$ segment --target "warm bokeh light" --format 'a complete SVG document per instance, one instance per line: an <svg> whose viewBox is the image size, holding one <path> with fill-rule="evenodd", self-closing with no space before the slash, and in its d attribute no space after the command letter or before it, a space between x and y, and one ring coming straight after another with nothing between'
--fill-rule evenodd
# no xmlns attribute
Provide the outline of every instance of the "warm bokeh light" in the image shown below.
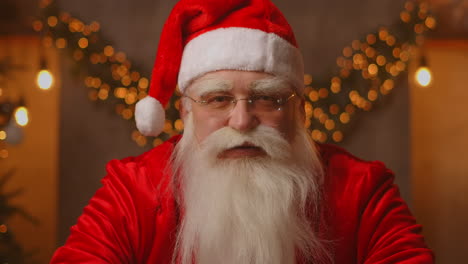
<svg viewBox="0 0 468 264"><path fill-rule="evenodd" d="M128 120L133 117L133 113L131 109L124 109L122 112L122 117L127 120Z"/></svg>
<svg viewBox="0 0 468 264"><path fill-rule="evenodd" d="M385 56L381 55L379 55L378 57L377 55L376 61L379 66L382 66L386 64L386 60Z"/></svg>
<svg viewBox="0 0 468 264"><path fill-rule="evenodd" d="M149 81L148 79L143 77L143 78L140 79L138 83L138 87L142 89L147 89L149 85Z"/></svg>
<svg viewBox="0 0 468 264"><path fill-rule="evenodd" d="M329 119L325 121L325 128L328 130L333 130L335 127L335 122L333 120Z"/></svg>
<svg viewBox="0 0 468 264"><path fill-rule="evenodd" d="M135 92L131 92L126 94L125 99L126 104L130 105L135 103L137 100L137 94Z"/></svg>
<svg viewBox="0 0 468 264"><path fill-rule="evenodd" d="M9 154L9 153L7 149L4 149L0 150L0 158L4 159L8 158Z"/></svg>
<svg viewBox="0 0 468 264"><path fill-rule="evenodd" d="M160 138L156 138L153 142L153 146L157 146L163 143L163 142Z"/></svg>
<svg viewBox="0 0 468 264"><path fill-rule="evenodd" d="M104 54L109 57L113 55L114 55L114 48L111 46L109 45L105 47L104 50Z"/></svg>
<svg viewBox="0 0 468 264"><path fill-rule="evenodd" d="M125 98L125 97L127 94L127 89L123 87L119 87L115 89L114 90L114 96L118 98Z"/></svg>
<svg viewBox="0 0 468 264"><path fill-rule="evenodd" d="M323 113L323 110L320 108L314 108L313 113L314 117L318 119Z"/></svg>
<svg viewBox="0 0 468 264"><path fill-rule="evenodd" d="M122 85L127 86L129 86L130 85L132 81L129 75L126 75L122 77L121 81Z"/></svg>
<svg viewBox="0 0 468 264"><path fill-rule="evenodd" d="M333 77L331 83L330 90L334 93L336 94L340 92L341 90L341 79L340 79L337 77Z"/></svg>
<svg viewBox="0 0 468 264"><path fill-rule="evenodd" d="M166 120L163 128L163 132L167 133L171 133L169 132L173 129L172 122L168 120Z"/></svg>
<svg viewBox="0 0 468 264"><path fill-rule="evenodd" d="M23 107L18 107L15 112L15 119L17 124L21 126L25 126L29 123L29 119L28 112L27 108L22 106Z"/></svg>
<svg viewBox="0 0 468 264"><path fill-rule="evenodd" d="M0 132L0 140L5 140L7 136L6 132L2 130Z"/></svg>
<svg viewBox="0 0 468 264"><path fill-rule="evenodd" d="M377 75L378 71L378 68L376 64L370 64L368 67L368 71L370 75Z"/></svg>
<svg viewBox="0 0 468 264"><path fill-rule="evenodd" d="M432 80L432 75L430 70L426 67L420 67L416 72L415 77L418 84L424 87L425 87L429 86Z"/></svg>
<svg viewBox="0 0 468 264"><path fill-rule="evenodd" d="M115 54L116 60L121 63L123 63L126 59L126 54L122 52L119 52Z"/></svg>
<svg viewBox="0 0 468 264"><path fill-rule="evenodd" d="M95 32L99 31L100 29L100 24L98 22L94 21L90 24L90 26L92 31Z"/></svg>
<svg viewBox="0 0 468 264"><path fill-rule="evenodd" d="M88 39L83 37L84 38L80 38L78 42L78 46L82 49L84 49L88 47L89 43Z"/></svg>
<svg viewBox="0 0 468 264"><path fill-rule="evenodd" d="M319 89L318 93L320 98L327 98L329 93L328 90L329 89L324 88L320 88L322 89Z"/></svg>
<svg viewBox="0 0 468 264"><path fill-rule="evenodd" d="M141 77L139 72L133 71L130 75L132 81L134 82L138 82Z"/></svg>
<svg viewBox="0 0 468 264"><path fill-rule="evenodd" d="M63 38L58 38L55 43L56 43L57 48L63 49L64 48L67 46L67 40Z"/></svg>
<svg viewBox="0 0 468 264"><path fill-rule="evenodd" d="M318 121L322 124L326 124L325 123L328 119L329 118L327 114L321 114L318 119L320 120Z"/></svg>
<svg viewBox="0 0 468 264"><path fill-rule="evenodd" d="M312 90L309 94L310 95L308 95L311 101L314 102L315 102L319 100L319 95L317 91L316 90Z"/></svg>
<svg viewBox="0 0 468 264"><path fill-rule="evenodd" d="M376 36L373 34L368 34L366 38L368 44L372 45L375 44L376 40Z"/></svg>
<svg viewBox="0 0 468 264"><path fill-rule="evenodd" d="M334 115L337 115L339 113L339 109L340 110L338 105L336 104L332 104L331 106L330 104L329 111L330 113Z"/></svg>
<svg viewBox="0 0 468 264"><path fill-rule="evenodd" d="M351 45L354 50L359 50L361 45L360 41L358 40L353 40Z"/></svg>
<svg viewBox="0 0 468 264"><path fill-rule="evenodd" d="M386 40L389 35L388 31L384 28L381 28L378 33L379 39L382 41L386 41Z"/></svg>
<svg viewBox="0 0 468 264"><path fill-rule="evenodd" d="M373 90L370 90L368 93L368 98L370 101L374 101L378 98L378 94L377 91Z"/></svg>
<svg viewBox="0 0 468 264"><path fill-rule="evenodd" d="M431 29L434 29L436 25L436 21L434 17L433 17L430 16L426 18L425 23L426 26Z"/></svg>
<svg viewBox="0 0 468 264"><path fill-rule="evenodd" d="M43 23L41 21L37 20L33 22L32 25L33 29L38 32L42 30L43 28Z"/></svg>
<svg viewBox="0 0 468 264"><path fill-rule="evenodd" d="M348 113L342 113L340 116L340 121L344 124L348 123L350 121L350 117Z"/></svg>
<svg viewBox="0 0 468 264"><path fill-rule="evenodd" d="M406 11L402 11L400 14L400 17L403 22L408 23L410 22L411 18L411 17L410 13Z"/></svg>
<svg viewBox="0 0 468 264"><path fill-rule="evenodd" d="M352 48L350 47L345 47L343 50L343 55L346 57L351 57L353 53Z"/></svg>
<svg viewBox="0 0 468 264"><path fill-rule="evenodd" d="M136 139L136 142L140 147L144 147L147 143L147 138L145 136L141 136Z"/></svg>
<svg viewBox="0 0 468 264"><path fill-rule="evenodd" d="M311 104L312 103L306 102L305 103L305 107L304 105L305 112L307 117L310 118L312 115L313 108Z"/></svg>
<svg viewBox="0 0 468 264"><path fill-rule="evenodd" d="M101 100L105 100L107 99L109 94L108 90L104 89L100 89L98 93L98 98Z"/></svg>
<svg viewBox="0 0 468 264"><path fill-rule="evenodd" d="M310 85L312 83L313 79L311 75L309 74L305 74L304 77L304 84L306 85Z"/></svg>
<svg viewBox="0 0 468 264"><path fill-rule="evenodd" d="M49 70L42 70L38 73L37 78L37 84L39 88L43 90L47 90L50 89L53 83L53 77Z"/></svg>
<svg viewBox="0 0 468 264"><path fill-rule="evenodd" d="M177 119L174 124L175 129L178 131L182 131L184 128L184 124L182 120L181 119Z"/></svg>
<svg viewBox="0 0 468 264"><path fill-rule="evenodd" d="M376 55L376 50L374 48L370 47L368 47L367 49L366 47L365 53L367 57L372 58Z"/></svg>
<svg viewBox="0 0 468 264"><path fill-rule="evenodd" d="M55 16L52 16L48 17L47 21L49 26L51 27L55 27L56 26L58 22L58 18Z"/></svg>
<svg viewBox="0 0 468 264"><path fill-rule="evenodd" d="M402 51L399 55L400 59L403 61L408 61L410 56L410 53L407 51Z"/></svg>
<svg viewBox="0 0 468 264"><path fill-rule="evenodd" d="M395 37L393 36L389 36L386 38L386 42L388 46L392 46L395 45L396 41Z"/></svg>
<svg viewBox="0 0 468 264"><path fill-rule="evenodd" d="M311 134L313 140L319 141L318 140L320 139L321 133L319 130L315 129L314 129Z"/></svg>
<svg viewBox="0 0 468 264"><path fill-rule="evenodd" d="M422 34L424 31L424 26L421 24L416 24L414 27L414 29L415 33L420 34Z"/></svg>
<svg viewBox="0 0 468 264"><path fill-rule="evenodd" d="M332 136L333 140L336 142L341 142L343 139L343 133L340 131L335 131Z"/></svg>

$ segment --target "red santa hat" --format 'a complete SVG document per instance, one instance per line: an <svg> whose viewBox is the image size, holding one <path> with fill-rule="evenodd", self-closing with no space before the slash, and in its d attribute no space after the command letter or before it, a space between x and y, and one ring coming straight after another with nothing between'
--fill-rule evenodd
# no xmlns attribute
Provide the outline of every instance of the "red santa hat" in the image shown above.
<svg viewBox="0 0 468 264"><path fill-rule="evenodd" d="M297 92L301 93L303 89L303 62L292 29L283 15L269 0L180 0L175 6L164 26L161 37L152 74L149 95L137 103L135 116L138 130L143 134L149 136L158 136L163 129L165 118L164 106L168 103L177 85L182 93L193 80L209 72L220 70L238 70L266 72L271 74L289 79L294 85Z"/></svg>

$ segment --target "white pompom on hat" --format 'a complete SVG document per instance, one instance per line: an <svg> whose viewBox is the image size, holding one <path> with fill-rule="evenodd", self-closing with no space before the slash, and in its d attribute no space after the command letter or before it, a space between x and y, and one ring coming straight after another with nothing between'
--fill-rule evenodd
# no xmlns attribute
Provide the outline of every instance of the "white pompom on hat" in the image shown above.
<svg viewBox="0 0 468 264"><path fill-rule="evenodd" d="M268 0L232 0L228 1L210 0L180 0L175 6L164 26L161 37L152 74L149 95L137 103L135 116L137 127L141 133L147 136L156 136L160 134L164 126L165 116L164 106L168 103L177 85L182 93L193 80L209 72L220 70L240 70L265 72L291 80L299 94L303 92L303 78L304 74L302 56L298 50L297 43L291 28L281 12Z"/></svg>

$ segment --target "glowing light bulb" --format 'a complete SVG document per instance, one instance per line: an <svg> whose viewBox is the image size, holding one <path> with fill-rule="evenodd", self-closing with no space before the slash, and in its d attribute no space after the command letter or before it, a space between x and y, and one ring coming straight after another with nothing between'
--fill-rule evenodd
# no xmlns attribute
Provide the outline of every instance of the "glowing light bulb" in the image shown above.
<svg viewBox="0 0 468 264"><path fill-rule="evenodd" d="M27 108L22 106L23 107L18 107L15 112L15 119L17 124L21 126L25 126L27 125L29 121L29 117Z"/></svg>
<svg viewBox="0 0 468 264"><path fill-rule="evenodd" d="M428 67L421 67L416 71L415 78L417 82L417 83L423 87L425 87L429 86L432 80L432 74Z"/></svg>
<svg viewBox="0 0 468 264"><path fill-rule="evenodd" d="M47 70L42 70L38 73L37 78L37 84L40 89L46 90L50 89L53 83L53 77L51 73Z"/></svg>

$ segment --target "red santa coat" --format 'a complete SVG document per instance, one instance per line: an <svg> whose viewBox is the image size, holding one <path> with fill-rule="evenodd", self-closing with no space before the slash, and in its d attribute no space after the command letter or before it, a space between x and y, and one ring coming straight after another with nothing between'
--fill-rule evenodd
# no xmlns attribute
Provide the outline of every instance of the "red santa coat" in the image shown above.
<svg viewBox="0 0 468 264"><path fill-rule="evenodd" d="M71 233L65 245L57 250L50 263L136 263L171 263L178 220L178 212L171 189L167 187L170 181L170 173L167 169L167 162L179 137L174 137L163 144L139 156L109 162L107 166L108 175L102 180L103 187L98 190L78 220L77 224L71 228ZM367 162L356 158L340 148L328 145L319 145L318 147L326 174L324 186L324 195L322 203L320 232L327 241L337 264L356 264L433 263L433 256L431 250L427 248L421 235L421 226L416 223L393 181L393 174L380 162Z"/></svg>

